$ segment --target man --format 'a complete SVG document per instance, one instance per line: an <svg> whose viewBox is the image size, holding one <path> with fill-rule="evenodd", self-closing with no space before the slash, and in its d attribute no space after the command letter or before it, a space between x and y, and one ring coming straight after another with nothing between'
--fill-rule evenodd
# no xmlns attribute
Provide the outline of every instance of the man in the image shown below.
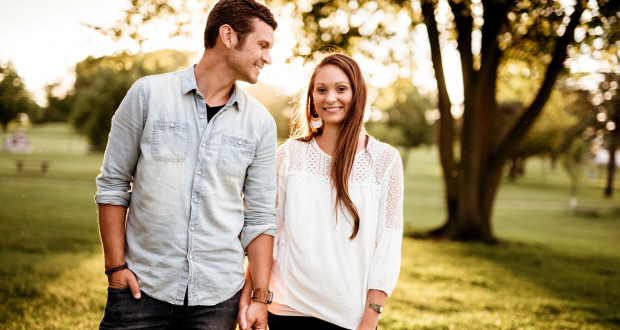
<svg viewBox="0 0 620 330"><path fill-rule="evenodd" d="M94 198L99 206L99 224L109 285L105 313L99 329L234 329L245 274L244 263L246 252L249 261L255 298L244 315L249 327L266 329L269 278L275 229L275 173L276 129L274 120L265 108L234 84L238 80L256 84L261 68L271 63L270 51L277 25L269 8L252 0L220 0L209 14L205 34L205 52L198 64L186 70L139 79L131 88L114 116L101 173L97 178L98 193Z"/></svg>

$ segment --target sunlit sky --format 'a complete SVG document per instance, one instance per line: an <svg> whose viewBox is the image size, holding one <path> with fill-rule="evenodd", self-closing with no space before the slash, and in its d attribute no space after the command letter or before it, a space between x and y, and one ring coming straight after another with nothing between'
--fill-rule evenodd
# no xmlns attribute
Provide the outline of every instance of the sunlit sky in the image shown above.
<svg viewBox="0 0 620 330"><path fill-rule="evenodd" d="M24 78L26 86L33 94L38 103L44 104L45 95L42 89L46 83L62 80L65 88L70 88L73 82L71 72L77 63L90 55L97 56L109 55L132 46L131 42L115 42L81 23L110 27L117 19L124 17L124 10L129 7L130 0L59 0L52 1L36 0L0 0L0 61L5 63L9 60L13 62L20 76ZM279 25L275 35L276 43L272 53L273 65L266 67L259 78L266 84L280 87L285 93L292 94L301 88L306 81L310 68L301 66L304 62L300 59L289 64L285 63L295 42L291 27L292 19L289 15L277 18ZM149 41L144 45L147 51L168 48L195 52L195 61L199 58L203 50L202 36L207 16L199 10L195 10L197 16L192 18L190 29L192 35L189 39L180 38L168 39L168 33L158 33L161 29L148 33ZM419 41L414 54L419 67L413 74L413 81L425 90L434 90L435 84L430 57L430 50L423 26L416 35ZM463 98L462 80L458 52L450 45L444 48L444 62L451 99L455 103L461 103ZM374 61L358 58L363 70L373 78L368 81L376 87L382 87L390 83L394 75ZM193 5L201 5L198 1Z"/></svg>

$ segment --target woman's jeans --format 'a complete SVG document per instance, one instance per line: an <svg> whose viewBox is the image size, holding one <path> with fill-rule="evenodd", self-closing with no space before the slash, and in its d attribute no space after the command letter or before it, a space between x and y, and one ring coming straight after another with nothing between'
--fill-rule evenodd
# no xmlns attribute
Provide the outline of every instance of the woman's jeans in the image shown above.
<svg viewBox="0 0 620 330"><path fill-rule="evenodd" d="M228 300L213 306L201 306L175 305L152 298L142 292L141 299L134 299L129 288L123 289L114 289L108 288L108 298L106 304L104 316L98 328L102 330L113 329L168 329L235 330L238 307L241 294L241 290Z"/></svg>

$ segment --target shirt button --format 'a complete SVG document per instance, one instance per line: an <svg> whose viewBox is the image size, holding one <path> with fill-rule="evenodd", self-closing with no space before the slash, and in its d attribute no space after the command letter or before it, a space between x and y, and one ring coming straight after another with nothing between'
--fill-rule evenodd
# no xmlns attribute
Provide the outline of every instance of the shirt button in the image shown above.
<svg viewBox="0 0 620 330"><path fill-rule="evenodd" d="M201 146L204 147L207 145L204 143L202 143Z"/></svg>
<svg viewBox="0 0 620 330"><path fill-rule="evenodd" d="M170 123L170 127L175 127L175 125L173 122L171 125Z"/></svg>
<svg viewBox="0 0 620 330"><path fill-rule="evenodd" d="M191 227L191 231L194 231L195 229L195 227Z"/></svg>
<svg viewBox="0 0 620 330"><path fill-rule="evenodd" d="M198 199L194 199L194 202L197 203L198 201Z"/></svg>
<svg viewBox="0 0 620 330"><path fill-rule="evenodd" d="M193 257L191 254L189 257L190 260L194 258Z"/></svg>
<svg viewBox="0 0 620 330"><path fill-rule="evenodd" d="M203 173L200 171L198 171L198 175L201 175Z"/></svg>
<svg viewBox="0 0 620 330"><path fill-rule="evenodd" d="M204 117L204 115L202 115L201 114L200 119L203 119Z"/></svg>

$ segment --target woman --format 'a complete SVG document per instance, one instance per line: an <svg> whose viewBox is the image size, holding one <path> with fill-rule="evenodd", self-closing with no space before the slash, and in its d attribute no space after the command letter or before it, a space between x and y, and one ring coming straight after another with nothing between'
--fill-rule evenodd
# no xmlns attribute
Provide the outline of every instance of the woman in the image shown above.
<svg viewBox="0 0 620 330"><path fill-rule="evenodd" d="M273 291L273 302L269 307L269 329L375 329L385 300L394 289L399 272L402 237L402 215L403 181L402 163L397 150L368 136L362 127L367 95L367 88L359 66L352 58L342 54L331 54L322 59L315 69L294 120L292 138L279 148L277 155L278 191L276 202L276 223L278 231L274 246L274 258L270 286Z"/></svg>

